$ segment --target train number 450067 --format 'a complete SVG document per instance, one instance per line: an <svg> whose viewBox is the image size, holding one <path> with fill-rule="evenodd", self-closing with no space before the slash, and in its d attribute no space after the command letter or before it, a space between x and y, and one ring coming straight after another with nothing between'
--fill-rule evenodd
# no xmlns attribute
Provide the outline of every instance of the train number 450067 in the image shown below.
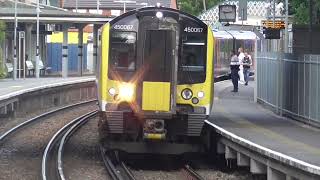
<svg viewBox="0 0 320 180"><path fill-rule="evenodd" d="M189 32L194 33L202 33L203 32L203 28L188 27L185 27L184 32L187 32L191 33Z"/></svg>

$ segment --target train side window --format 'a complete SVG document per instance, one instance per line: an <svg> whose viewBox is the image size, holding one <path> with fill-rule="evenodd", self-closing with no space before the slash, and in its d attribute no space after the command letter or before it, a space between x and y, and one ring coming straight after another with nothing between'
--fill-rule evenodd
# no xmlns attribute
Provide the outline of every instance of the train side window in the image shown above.
<svg viewBox="0 0 320 180"><path fill-rule="evenodd" d="M110 49L111 49L109 66L114 70L127 71L134 71L136 68L136 32L112 32L111 34Z"/></svg>
<svg viewBox="0 0 320 180"><path fill-rule="evenodd" d="M186 36L182 39L181 59L179 63L179 70L182 71L205 72L205 56L204 58L205 52L205 41L200 38L194 38Z"/></svg>

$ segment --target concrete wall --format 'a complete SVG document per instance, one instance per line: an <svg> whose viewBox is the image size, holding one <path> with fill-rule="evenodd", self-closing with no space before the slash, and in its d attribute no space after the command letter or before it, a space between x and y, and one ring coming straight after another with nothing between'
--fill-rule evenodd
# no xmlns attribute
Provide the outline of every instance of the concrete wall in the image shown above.
<svg viewBox="0 0 320 180"><path fill-rule="evenodd" d="M96 94L96 87L95 82L91 81L93 82L88 82L69 85L55 87L53 88L49 88L27 93L14 97L0 101L0 119L5 118L22 117L29 113L33 113L56 107L63 106L83 101L91 100L96 99L97 95Z"/></svg>

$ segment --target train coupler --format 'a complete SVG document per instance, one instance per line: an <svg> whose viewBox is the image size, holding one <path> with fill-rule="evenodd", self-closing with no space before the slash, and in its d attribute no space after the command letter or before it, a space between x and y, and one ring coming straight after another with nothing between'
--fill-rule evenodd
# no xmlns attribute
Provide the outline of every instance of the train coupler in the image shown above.
<svg viewBox="0 0 320 180"><path fill-rule="evenodd" d="M160 119L146 119L146 120L143 127L143 138L147 140L164 140L166 137L166 130L164 124L164 120Z"/></svg>

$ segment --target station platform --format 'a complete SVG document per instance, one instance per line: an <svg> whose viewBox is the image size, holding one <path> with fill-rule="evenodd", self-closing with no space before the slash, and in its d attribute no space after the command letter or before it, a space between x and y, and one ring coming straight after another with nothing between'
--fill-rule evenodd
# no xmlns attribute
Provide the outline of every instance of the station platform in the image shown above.
<svg viewBox="0 0 320 180"><path fill-rule="evenodd" d="M47 88L55 87L60 86L76 83L79 83L92 81L96 80L94 76L87 76L83 77L72 77L64 78L60 77L40 78L39 79L33 78L20 79L16 80L10 79L0 79L0 101L6 99L17 96L18 95L30 92Z"/></svg>
<svg viewBox="0 0 320 180"><path fill-rule="evenodd" d="M287 118L279 116L259 104L255 103L253 99L254 95L254 83L251 81L247 87L239 83L239 93L230 92L233 88L231 80L221 82L215 83L215 100L212 115L207 122L209 124L223 133L232 134L233 136L229 138L250 149L256 148L255 150L268 157L269 158L278 160L285 164L289 164L298 168L313 171L313 173L319 173L320 167L320 129L315 128Z"/></svg>

